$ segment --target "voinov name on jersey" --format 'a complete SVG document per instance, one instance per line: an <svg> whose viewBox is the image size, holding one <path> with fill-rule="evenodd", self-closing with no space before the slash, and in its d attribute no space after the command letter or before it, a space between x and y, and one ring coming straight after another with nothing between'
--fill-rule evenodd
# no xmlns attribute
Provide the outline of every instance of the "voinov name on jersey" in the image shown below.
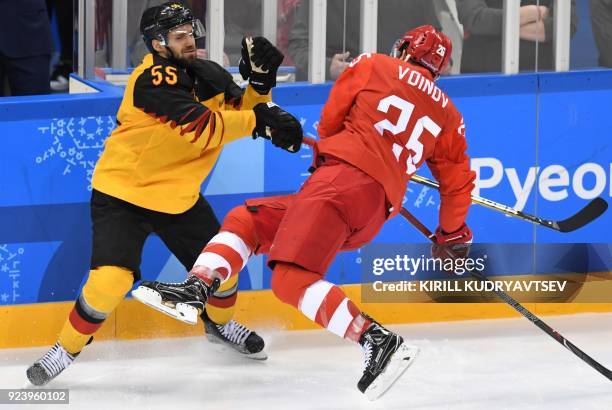
<svg viewBox="0 0 612 410"><path fill-rule="evenodd" d="M496 187L506 179L512 189L516 202L513 207L518 210L522 210L525 206L535 187L543 199L550 201L560 201L568 198L570 189L577 197L588 200L604 195L612 197L612 163L606 165L590 162L584 163L573 169L569 169L562 165L555 164L542 167L529 167L527 172L513 168L505 168L499 159L491 157L471 158L471 168L476 172L474 195L482 195L481 190Z"/></svg>

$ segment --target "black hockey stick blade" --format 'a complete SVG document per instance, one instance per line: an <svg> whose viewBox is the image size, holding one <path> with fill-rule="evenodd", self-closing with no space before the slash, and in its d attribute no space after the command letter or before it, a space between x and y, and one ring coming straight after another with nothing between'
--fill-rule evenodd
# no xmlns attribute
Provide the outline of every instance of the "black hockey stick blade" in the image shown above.
<svg viewBox="0 0 612 410"><path fill-rule="evenodd" d="M554 224L556 229L562 232L571 232L582 227L591 222L603 214L608 209L608 203L603 198L599 197L594 199L582 209L574 215L564 220L552 223Z"/></svg>
<svg viewBox="0 0 612 410"><path fill-rule="evenodd" d="M565 233L573 231L584 226L597 218L606 211L608 204L604 199L600 197L593 200L577 213L571 217L562 221L556 221L544 219L524 212L503 204L472 194L471 199L473 203L501 212L507 215L528 221L556 231ZM439 190L439 184L435 181L429 179L418 175L413 175L410 180L431 188Z"/></svg>

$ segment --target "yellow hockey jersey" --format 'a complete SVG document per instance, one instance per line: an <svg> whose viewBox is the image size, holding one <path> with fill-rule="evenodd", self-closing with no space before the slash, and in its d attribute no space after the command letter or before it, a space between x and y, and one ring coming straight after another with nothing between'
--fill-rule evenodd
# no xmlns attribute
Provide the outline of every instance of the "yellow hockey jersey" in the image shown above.
<svg viewBox="0 0 612 410"><path fill-rule="evenodd" d="M244 90L237 86L228 72L212 61L196 60L198 78L173 62L160 56L148 54L130 76L117 116L118 126L106 140L104 149L93 173L92 188L141 207L165 213L176 214L184 212L193 206L198 198L201 185L212 169L217 160L223 145L240 138L251 135L256 121L252 108L258 103L270 101L270 94L260 95L249 86Z"/></svg>

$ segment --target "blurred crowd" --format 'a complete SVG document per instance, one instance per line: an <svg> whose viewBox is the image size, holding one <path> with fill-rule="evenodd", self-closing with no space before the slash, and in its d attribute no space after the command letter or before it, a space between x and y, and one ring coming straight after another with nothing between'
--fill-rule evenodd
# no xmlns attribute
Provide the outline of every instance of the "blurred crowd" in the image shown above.
<svg viewBox="0 0 612 410"><path fill-rule="evenodd" d="M0 96L10 95L15 96L47 94L53 91L66 91L68 87L68 78L73 66L73 0L0 0ZM55 23L58 40L54 45L51 24L52 18ZM53 56L52 49L58 52Z"/></svg>
<svg viewBox="0 0 612 410"><path fill-rule="evenodd" d="M23 95L42 94L67 90L69 74L73 71L74 23L73 0L0 0L0 95ZM390 51L395 40L412 27L429 24L444 31L453 41L455 48L450 73L501 72L503 0L378 0L377 47L379 52L386 53ZM555 13L554 0L522 0L520 10L520 71L553 70L553 20ZM335 80L359 51L360 31L360 0L328 0L327 15L326 80ZM277 45L285 55L284 65L295 67L296 80L308 80L309 22L310 0L277 0ZM261 35L262 0L225 0L224 27L224 65L236 66L240 58L240 42L244 35ZM603 67L612 67L612 0L590 0L590 21L580 23L590 25L598 53L598 64ZM164 0L130 0L128 4L127 61L129 66L137 66L147 52L138 31L138 22L144 9L164 2ZM109 66L111 48L112 0L96 0L96 66ZM205 22L206 0L183 0L201 20ZM571 0L571 36L575 35L579 24L575 0ZM198 45L198 54L202 59L207 57L203 38Z"/></svg>

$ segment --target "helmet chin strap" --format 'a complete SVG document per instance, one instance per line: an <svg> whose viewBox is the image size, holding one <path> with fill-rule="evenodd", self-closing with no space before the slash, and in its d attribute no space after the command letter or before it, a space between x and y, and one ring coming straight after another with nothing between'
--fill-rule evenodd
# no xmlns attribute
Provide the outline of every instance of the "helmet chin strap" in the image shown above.
<svg viewBox="0 0 612 410"><path fill-rule="evenodd" d="M164 46L168 53L170 58L168 58L176 61L178 60L171 49L168 45L166 45Z"/></svg>

